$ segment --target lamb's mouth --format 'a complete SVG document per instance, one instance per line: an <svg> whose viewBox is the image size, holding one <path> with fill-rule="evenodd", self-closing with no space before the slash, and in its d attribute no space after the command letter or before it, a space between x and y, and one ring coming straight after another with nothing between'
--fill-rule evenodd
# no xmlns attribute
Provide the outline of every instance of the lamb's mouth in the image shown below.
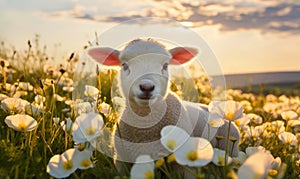
<svg viewBox="0 0 300 179"><path fill-rule="evenodd" d="M155 102L156 100L156 96L154 95L138 95L140 96L135 96L134 99L137 104L145 106L143 105L147 105L146 106L151 104Z"/></svg>
<svg viewBox="0 0 300 179"><path fill-rule="evenodd" d="M138 98L142 100L149 100L154 96L152 95L139 95Z"/></svg>

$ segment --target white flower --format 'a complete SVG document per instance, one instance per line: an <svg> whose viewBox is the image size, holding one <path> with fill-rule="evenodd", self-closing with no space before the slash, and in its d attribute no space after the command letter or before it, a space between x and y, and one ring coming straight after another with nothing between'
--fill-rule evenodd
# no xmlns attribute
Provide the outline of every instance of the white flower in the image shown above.
<svg viewBox="0 0 300 179"><path fill-rule="evenodd" d="M46 100L46 98L40 95L36 95L34 99L36 103L40 105L44 103L43 102L47 101Z"/></svg>
<svg viewBox="0 0 300 179"><path fill-rule="evenodd" d="M265 127L262 125L254 127L253 126L245 128L243 129L247 129L245 131L245 137L251 137L256 139L260 139L259 138L262 134L264 131Z"/></svg>
<svg viewBox="0 0 300 179"><path fill-rule="evenodd" d="M219 115L224 119L229 121L233 121L238 119L242 117L243 115L243 108L241 104L237 102L230 100L229 101L225 101L214 103L212 104L210 108L210 112L215 112Z"/></svg>
<svg viewBox="0 0 300 179"><path fill-rule="evenodd" d="M299 126L300 126L300 120L289 120L288 123L288 125L292 127Z"/></svg>
<svg viewBox="0 0 300 179"><path fill-rule="evenodd" d="M273 156L269 153L261 152L256 152L255 154L251 155L239 169L238 172L238 178L245 179L252 178L259 179L263 179L267 178L269 170L271 169L272 165L272 163L274 160Z"/></svg>
<svg viewBox="0 0 300 179"><path fill-rule="evenodd" d="M68 92L73 92L74 88L75 87L69 86L64 86L63 89L63 91Z"/></svg>
<svg viewBox="0 0 300 179"><path fill-rule="evenodd" d="M201 167L206 165L210 162L212 161L213 155L213 150L212 146L209 141L203 138L191 137L185 143L174 152L176 161L180 164L182 165L186 165L192 167Z"/></svg>
<svg viewBox="0 0 300 179"><path fill-rule="evenodd" d="M85 169L92 168L94 166L92 160L91 162L92 151L88 150L84 150L82 151L76 150L76 162L79 164L77 164L79 169Z"/></svg>
<svg viewBox="0 0 300 179"><path fill-rule="evenodd" d="M65 100L65 97L63 97L57 94L54 94L54 99L57 101L61 102Z"/></svg>
<svg viewBox="0 0 300 179"><path fill-rule="evenodd" d="M4 99L8 98L8 96L4 94L0 93L0 101L4 100Z"/></svg>
<svg viewBox="0 0 300 179"><path fill-rule="evenodd" d="M65 178L69 176L71 174L77 169L78 165L77 166L78 162L76 160L76 149L69 149L60 155L54 155L50 160L47 166L47 173L56 178Z"/></svg>
<svg viewBox="0 0 300 179"><path fill-rule="evenodd" d="M164 147L171 152L173 152L175 151L189 139L189 136L187 132L177 126L169 125L170 126L165 126L161 131L161 142Z"/></svg>
<svg viewBox="0 0 300 179"><path fill-rule="evenodd" d="M289 103L289 99L286 95L282 95L278 97L278 100L281 102L285 103Z"/></svg>
<svg viewBox="0 0 300 179"><path fill-rule="evenodd" d="M34 130L37 127L37 123L35 119L30 116L21 114L17 114L15 115L11 115L6 117L5 119L5 123L11 128L18 131L25 132Z"/></svg>
<svg viewBox="0 0 300 179"><path fill-rule="evenodd" d="M70 131L71 130L73 125L73 120L72 122L71 118L67 118L66 120L61 122L60 124L64 131Z"/></svg>
<svg viewBox="0 0 300 179"><path fill-rule="evenodd" d="M249 156L250 156L258 152L270 153L268 152L270 151L267 151L263 146L260 146L256 147L247 147L246 150L246 155Z"/></svg>
<svg viewBox="0 0 300 179"><path fill-rule="evenodd" d="M238 156L233 158L233 160L235 168L238 168L246 161L247 157L246 153L242 151L239 151Z"/></svg>
<svg viewBox="0 0 300 179"><path fill-rule="evenodd" d="M247 117L251 119L251 121L257 124L261 124L263 122L262 117L256 114L252 113L248 114L247 113Z"/></svg>
<svg viewBox="0 0 300 179"><path fill-rule="evenodd" d="M68 73L66 71L58 82L58 85L61 86L72 86L74 82L73 81L72 79L68 77Z"/></svg>
<svg viewBox="0 0 300 179"><path fill-rule="evenodd" d="M234 121L235 124L240 128L245 128L243 127L247 125L248 123L249 125L250 120L251 120L247 115L243 115L242 117Z"/></svg>
<svg viewBox="0 0 300 179"><path fill-rule="evenodd" d="M28 95L28 92L26 91L16 91L14 95L11 97L16 98L20 98Z"/></svg>
<svg viewBox="0 0 300 179"><path fill-rule="evenodd" d="M220 166L224 166L225 164L225 151L217 148L215 148L213 149L214 153L212 161L215 165ZM228 163L231 163L232 162L232 158L228 156Z"/></svg>
<svg viewBox="0 0 300 179"><path fill-rule="evenodd" d="M72 106L76 103L72 100L69 99L65 100L65 104L70 105L68 106Z"/></svg>
<svg viewBox="0 0 300 179"><path fill-rule="evenodd" d="M154 171L155 165L153 160L150 156L146 155L141 155L136 159L135 163L132 167L130 173L130 177L133 179L154 179Z"/></svg>
<svg viewBox="0 0 300 179"><path fill-rule="evenodd" d="M240 103L246 111L251 111L253 109L251 103L249 101L245 100L241 101L240 102Z"/></svg>
<svg viewBox="0 0 300 179"><path fill-rule="evenodd" d="M266 97L266 100L269 102L273 102L277 101L277 97L276 96L272 94L268 94Z"/></svg>
<svg viewBox="0 0 300 179"><path fill-rule="evenodd" d="M75 103L74 105L74 109L76 114L79 115L83 113L88 113L93 111L93 109L91 103L87 102L83 102L79 103Z"/></svg>
<svg viewBox="0 0 300 179"><path fill-rule="evenodd" d="M90 97L95 100L97 100L99 92L99 91L96 87L88 85L86 85L85 88L84 95L88 97Z"/></svg>
<svg viewBox="0 0 300 179"><path fill-rule="evenodd" d="M281 143L289 145L297 146L297 137L292 133L288 132L284 132L278 135L279 139L283 142Z"/></svg>
<svg viewBox="0 0 300 179"><path fill-rule="evenodd" d="M27 104L31 104L27 101L19 98L8 98L4 99L1 103L1 108L6 111L12 113L24 113L25 111L25 107Z"/></svg>
<svg viewBox="0 0 300 179"><path fill-rule="evenodd" d="M108 104L104 102L102 102L99 106L98 108L101 113L105 114L109 114L111 110L111 106Z"/></svg>
<svg viewBox="0 0 300 179"><path fill-rule="evenodd" d="M297 120L298 118L298 114L296 112L292 111L284 111L286 112L282 112L281 115L283 119L287 121L292 120Z"/></svg>
<svg viewBox="0 0 300 179"><path fill-rule="evenodd" d="M89 113L84 113L77 117L73 125L72 130L73 141L77 143L82 143L93 140L95 138L99 136L100 136L101 130L101 129L103 126L103 120L102 116L96 113L91 112Z"/></svg>
<svg viewBox="0 0 300 179"><path fill-rule="evenodd" d="M116 96L117 97L113 97L112 101L114 106L114 108L117 112L121 114L124 110L126 106L126 103L124 98Z"/></svg>
<svg viewBox="0 0 300 179"><path fill-rule="evenodd" d="M17 90L21 90L22 92L22 90L25 91L32 91L33 90L33 86L28 82L19 82L14 84L19 86L18 87Z"/></svg>
<svg viewBox="0 0 300 179"><path fill-rule="evenodd" d="M30 115L37 115L41 114L42 110L43 110L43 106L41 105L39 105L35 103L30 104L30 103L26 105L25 108L26 113Z"/></svg>
<svg viewBox="0 0 300 179"><path fill-rule="evenodd" d="M209 115L207 123L209 124L209 126L213 127L218 128L224 125L225 122L218 114L214 113L210 113L210 115Z"/></svg>
<svg viewBox="0 0 300 179"><path fill-rule="evenodd" d="M272 121L271 124L272 125L272 129L274 132L281 133L285 131L285 126L284 122L280 120L275 120L277 121Z"/></svg>
<svg viewBox="0 0 300 179"><path fill-rule="evenodd" d="M60 119L59 117L53 117L53 122L57 124L59 123Z"/></svg>
<svg viewBox="0 0 300 179"><path fill-rule="evenodd" d="M264 111L265 111L269 113L273 113L271 114L275 115L278 107L277 103L274 103L269 102L265 103L263 107Z"/></svg>
<svg viewBox="0 0 300 179"><path fill-rule="evenodd" d="M79 151L84 151L85 150L91 152L93 152L95 148L94 149L93 145L90 144L92 143L76 143L74 146L75 149Z"/></svg>

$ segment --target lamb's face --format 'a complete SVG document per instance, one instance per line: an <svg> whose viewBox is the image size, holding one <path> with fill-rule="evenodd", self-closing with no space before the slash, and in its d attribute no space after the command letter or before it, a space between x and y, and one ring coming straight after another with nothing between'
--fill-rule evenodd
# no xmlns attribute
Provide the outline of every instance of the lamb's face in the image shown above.
<svg viewBox="0 0 300 179"><path fill-rule="evenodd" d="M189 47L178 47L168 50L167 50L160 44L152 40L138 40L131 41L124 50L120 52L121 51L106 47L96 47L88 49L88 55L99 63L110 66L121 66L121 84L123 93L127 100L141 106L146 106L156 102L159 100L163 100L166 95L168 86L168 65L173 64L180 65L190 60L198 53L197 49Z"/></svg>
<svg viewBox="0 0 300 179"><path fill-rule="evenodd" d="M148 54L142 54L127 61L122 61L121 78L121 84L124 96L132 103L142 106L146 106L153 103L163 99L166 95L167 90L168 86L168 67L170 59L170 56L165 55L161 54L150 53Z"/></svg>

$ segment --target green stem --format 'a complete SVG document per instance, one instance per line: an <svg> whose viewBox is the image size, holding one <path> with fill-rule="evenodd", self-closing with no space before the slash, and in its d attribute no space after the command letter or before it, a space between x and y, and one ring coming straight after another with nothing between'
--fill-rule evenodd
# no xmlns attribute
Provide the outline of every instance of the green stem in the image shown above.
<svg viewBox="0 0 300 179"><path fill-rule="evenodd" d="M160 167L159 170L161 170L167 177L168 178L172 178L167 168L165 170L164 168L166 167Z"/></svg>
<svg viewBox="0 0 300 179"><path fill-rule="evenodd" d="M45 123L45 116L43 116L42 119L42 128L41 135L44 140L45 144L47 144L46 138ZM44 160L44 166L47 166L47 149L46 145L43 145Z"/></svg>
<svg viewBox="0 0 300 179"><path fill-rule="evenodd" d="M231 121L229 121L228 129L228 133L226 137L226 141L225 154L225 166L227 166L228 162L229 148L228 150L229 146L229 141L230 133L231 125Z"/></svg>
<svg viewBox="0 0 300 179"><path fill-rule="evenodd" d="M18 164L15 168L15 177L13 178L18 179L19 177L19 166Z"/></svg>

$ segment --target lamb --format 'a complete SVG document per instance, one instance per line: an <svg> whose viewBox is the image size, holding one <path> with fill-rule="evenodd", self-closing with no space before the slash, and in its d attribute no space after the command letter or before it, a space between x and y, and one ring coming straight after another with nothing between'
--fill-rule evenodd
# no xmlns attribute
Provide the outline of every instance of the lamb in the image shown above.
<svg viewBox="0 0 300 179"><path fill-rule="evenodd" d="M208 138L214 147L216 147L218 142L218 148L225 149L226 144L225 139L227 135L228 123L217 129L212 136L207 136L208 127L207 122L209 114L207 106L200 104L180 100L175 94L168 90L169 80L168 65L180 65L190 61L197 55L198 51L196 48L188 47L178 47L168 50L161 44L151 39L138 39L132 41L121 51L106 47L93 47L88 50L88 54L91 58L104 65L109 66L121 66L120 74L121 82L121 88L126 101L126 107L118 123L118 129L115 130L114 142L117 153L117 160L133 163L138 156L142 154L149 154L155 159L165 156L168 151L160 144L160 132L163 127L169 125L175 125L187 131L192 136ZM230 143L230 149L233 148L232 156L238 156L238 143L240 139L239 131L235 125L231 125L230 135L236 138L238 142ZM224 139L217 142L215 135L224 136ZM215 130L211 128L211 131Z"/></svg>

